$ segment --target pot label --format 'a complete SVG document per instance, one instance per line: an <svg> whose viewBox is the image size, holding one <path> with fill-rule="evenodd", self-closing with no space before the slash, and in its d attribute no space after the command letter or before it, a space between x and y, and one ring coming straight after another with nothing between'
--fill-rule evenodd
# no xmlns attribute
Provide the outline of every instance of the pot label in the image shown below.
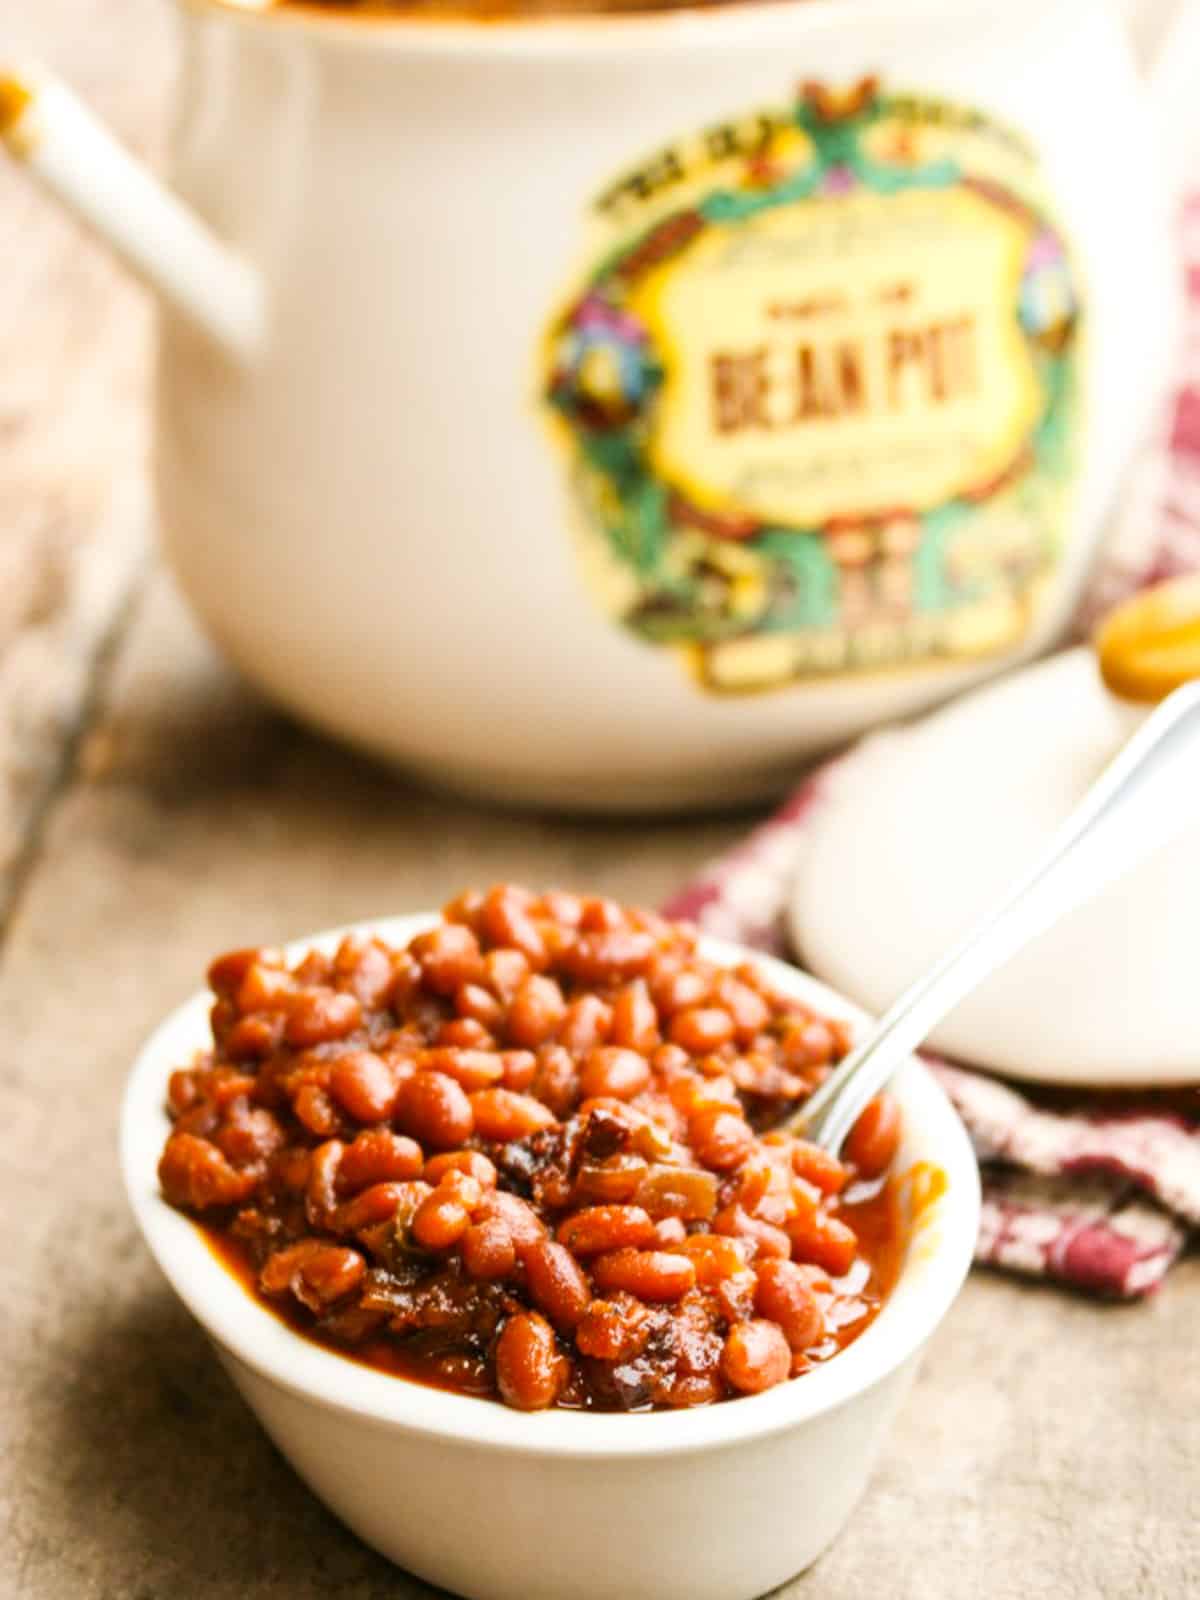
<svg viewBox="0 0 1200 1600"><path fill-rule="evenodd" d="M584 574L604 609L643 642L679 651L702 684L715 692L751 692L803 679L986 656L1017 645L1048 598L1065 540L1078 455L1080 290L1027 141L978 112L929 98L885 92L871 79L842 94L809 83L792 107L713 127L660 151L619 178L591 203L586 265L541 352L544 400L564 448Z"/></svg>

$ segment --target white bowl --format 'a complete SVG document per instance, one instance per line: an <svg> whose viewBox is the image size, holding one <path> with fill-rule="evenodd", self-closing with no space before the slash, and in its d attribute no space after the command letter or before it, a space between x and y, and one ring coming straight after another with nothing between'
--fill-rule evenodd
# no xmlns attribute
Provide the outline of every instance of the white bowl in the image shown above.
<svg viewBox="0 0 1200 1600"><path fill-rule="evenodd" d="M141 1052L128 1083L122 1114L120 1160L140 1229L171 1285L211 1338L230 1376L275 1443L316 1494L364 1540L414 1574L476 1600L751 1600L807 1567L841 1530L865 1486L891 1418L914 1376L922 1349L956 1297L971 1260L979 1213L978 1171L966 1134L943 1092L920 1064L909 1062L893 1083L905 1117L898 1169L929 1162L945 1173L945 1192L920 1212L899 1282L871 1328L828 1364L763 1394L690 1411L626 1415L513 1411L499 1404L440 1391L369 1369L299 1336L253 1298L214 1256L198 1229L160 1196L155 1169L169 1122L163 1107L169 1073L209 1041L207 995L197 995L164 1021ZM758 957L780 989L829 1014L864 1019L827 987L783 964ZM401 945L436 918L415 915L362 925ZM704 940L704 954L731 964L751 954L731 945ZM298 948L335 945L341 931L302 941Z"/></svg>

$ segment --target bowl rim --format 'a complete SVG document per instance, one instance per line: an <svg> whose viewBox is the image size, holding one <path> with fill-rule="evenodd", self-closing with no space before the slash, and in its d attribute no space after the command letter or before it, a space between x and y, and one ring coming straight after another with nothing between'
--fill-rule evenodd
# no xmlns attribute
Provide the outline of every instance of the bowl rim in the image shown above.
<svg viewBox="0 0 1200 1600"><path fill-rule="evenodd" d="M961 0L745 0L737 6L690 0L664 8L644 0L638 9L479 18L408 11L348 11L317 5L281 6L270 0L176 0L176 8L185 17L222 19L265 35L304 36L325 46L347 52L362 50L376 56L444 56L495 61L588 58L633 50L728 49L773 38L794 42L799 27L809 36L846 27L849 13L860 23L900 18L907 24L950 25L963 22ZM1031 10L1036 0L1018 0Z"/></svg>
<svg viewBox="0 0 1200 1600"><path fill-rule="evenodd" d="M445 1391L375 1370L297 1333L251 1295L214 1254L196 1224L161 1198L156 1177L157 1160L170 1123L164 1107L168 1074L209 1042L209 993L198 992L169 1014L143 1044L127 1080L120 1116L120 1161L129 1202L145 1241L172 1289L222 1352L294 1396L381 1428L447 1439L482 1449L566 1457L662 1456L727 1446L797 1426L835 1409L885 1379L924 1344L956 1298L972 1259L980 1208L979 1170L966 1132L945 1093L924 1065L912 1058L892 1082L904 1112L904 1158L933 1162L945 1173L945 1189L925 1210L897 1283L871 1327L827 1364L762 1394L691 1410L622 1414L567 1411L519 1412L492 1401ZM701 953L726 965L751 960L763 966L782 991L861 1028L869 1019L835 991L790 964L730 942L701 937ZM331 949L348 932L371 932L400 945L438 920L434 912L363 920L294 941L286 947L290 961L313 947Z"/></svg>

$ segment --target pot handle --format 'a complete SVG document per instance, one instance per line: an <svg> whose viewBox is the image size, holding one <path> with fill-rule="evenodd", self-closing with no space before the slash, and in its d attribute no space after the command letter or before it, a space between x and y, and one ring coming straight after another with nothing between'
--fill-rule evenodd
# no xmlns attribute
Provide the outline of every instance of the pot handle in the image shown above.
<svg viewBox="0 0 1200 1600"><path fill-rule="evenodd" d="M264 319L262 283L255 269L226 247L213 232L126 150L63 83L38 68L11 67L0 56L0 141L58 200L108 242L121 259L185 317L236 358L251 358L261 343Z"/></svg>

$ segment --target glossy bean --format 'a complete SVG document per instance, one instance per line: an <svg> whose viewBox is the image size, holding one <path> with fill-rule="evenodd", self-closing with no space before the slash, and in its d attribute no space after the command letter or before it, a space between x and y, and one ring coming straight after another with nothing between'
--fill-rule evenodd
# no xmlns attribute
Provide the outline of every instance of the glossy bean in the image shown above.
<svg viewBox="0 0 1200 1600"><path fill-rule="evenodd" d="M287 1292L290 1288L294 1277L305 1260L323 1247L322 1242L314 1238L306 1238L276 1251L270 1255L260 1270L258 1282L263 1292L269 1295L277 1295Z"/></svg>
<svg viewBox="0 0 1200 1600"><path fill-rule="evenodd" d="M478 982L484 973L482 954L475 934L469 926L453 923L438 926L414 938L409 945L409 951L420 964L423 984L433 994L452 997L461 986Z"/></svg>
<svg viewBox="0 0 1200 1600"><path fill-rule="evenodd" d="M761 1392L783 1381L789 1376L791 1365L791 1351L781 1330L775 1323L762 1319L753 1319L734 1326L727 1335L721 1357L721 1372L730 1386L743 1393L752 1394Z"/></svg>
<svg viewBox="0 0 1200 1600"><path fill-rule="evenodd" d="M207 970L207 981L214 994L226 998L232 998L240 986L250 968L255 965L282 970L285 965L282 953L273 949L250 947L230 951L214 959Z"/></svg>
<svg viewBox="0 0 1200 1600"><path fill-rule="evenodd" d="M619 1295L612 1298L592 1300L575 1330L575 1344L581 1353L594 1359L615 1363L633 1360L644 1349L649 1333L647 1308L633 1296Z"/></svg>
<svg viewBox="0 0 1200 1600"><path fill-rule="evenodd" d="M847 1223L818 1210L814 1210L791 1219L787 1225L792 1255L796 1261L810 1263L819 1267L835 1278L848 1272L858 1252L857 1236Z"/></svg>
<svg viewBox="0 0 1200 1600"><path fill-rule="evenodd" d="M756 1281L755 1306L761 1316L779 1325L791 1350L802 1350L818 1343L824 1333L824 1319L820 1305L804 1273L794 1262L771 1258L758 1263L755 1268Z"/></svg>
<svg viewBox="0 0 1200 1600"><path fill-rule="evenodd" d="M501 1052L499 1056L502 1072L501 1084L504 1088L523 1094L532 1087L538 1071L538 1058L531 1050L508 1050Z"/></svg>
<svg viewBox="0 0 1200 1600"><path fill-rule="evenodd" d="M470 1108L473 1114L475 1130L482 1139L497 1142L505 1142L523 1138L538 1130L552 1125L555 1120L553 1113L544 1105L533 1097L502 1088L483 1089L470 1096Z"/></svg>
<svg viewBox="0 0 1200 1600"><path fill-rule="evenodd" d="M428 1185L417 1180L405 1182L381 1182L371 1185L337 1207L326 1223L335 1231L343 1233L355 1233L400 1215L411 1215L432 1192Z"/></svg>
<svg viewBox="0 0 1200 1600"><path fill-rule="evenodd" d="M732 1205L719 1212L713 1220L712 1226L715 1233L746 1240L755 1247L756 1258L771 1256L786 1259L792 1254L793 1244L789 1231L764 1220L750 1216L740 1206Z"/></svg>
<svg viewBox="0 0 1200 1600"><path fill-rule="evenodd" d="M569 1331L579 1321L591 1297L587 1281L573 1254L563 1245L549 1238L541 1238L524 1252L524 1267L530 1296L538 1307L560 1331Z"/></svg>
<svg viewBox="0 0 1200 1600"><path fill-rule="evenodd" d="M672 1017L689 1009L699 1007L711 996L711 979L695 969L685 967L681 970L667 971L653 978L650 985L651 993L660 1016Z"/></svg>
<svg viewBox="0 0 1200 1600"><path fill-rule="evenodd" d="M672 1302L681 1299L695 1284L696 1274L693 1262L686 1256L671 1252L623 1249L597 1257L591 1264L596 1287L603 1292L622 1290L646 1302Z"/></svg>
<svg viewBox="0 0 1200 1600"><path fill-rule="evenodd" d="M200 1210L240 1203L254 1191L256 1181L253 1175L238 1172L218 1147L191 1134L176 1132L169 1137L158 1165L158 1179L166 1198L171 1204L189 1209Z"/></svg>
<svg viewBox="0 0 1200 1600"><path fill-rule="evenodd" d="M434 1251L446 1250L460 1240L470 1225L470 1215L465 1205L452 1194L446 1193L440 1185L418 1208L412 1220L412 1233L417 1242L425 1248Z"/></svg>
<svg viewBox="0 0 1200 1600"><path fill-rule="evenodd" d="M735 1040L741 1045L749 1045L770 1020L770 1007L759 993L731 974L722 974L714 986L714 997L731 1018Z"/></svg>
<svg viewBox="0 0 1200 1600"><path fill-rule="evenodd" d="M656 1165L647 1169L633 1192L637 1202L655 1220L670 1216L682 1218L687 1221L704 1221L712 1217L717 1209L719 1184L715 1174L700 1168Z"/></svg>
<svg viewBox="0 0 1200 1600"><path fill-rule="evenodd" d="M237 1011L242 1015L269 1010L286 1010L296 993L297 987L295 980L285 969L256 960L249 965L233 997Z"/></svg>
<svg viewBox="0 0 1200 1600"><path fill-rule="evenodd" d="M544 1409L554 1404L566 1382L568 1369L549 1323L537 1312L520 1312L506 1321L497 1342L495 1356L497 1386L504 1403L522 1410Z"/></svg>
<svg viewBox="0 0 1200 1600"><path fill-rule="evenodd" d="M284 1035L289 1045L305 1048L343 1038L360 1026L362 1015L360 1002L352 995L326 988L309 988L296 995L287 1013Z"/></svg>
<svg viewBox="0 0 1200 1600"><path fill-rule="evenodd" d="M562 1046L545 1046L538 1052L534 1077L529 1087L532 1093L561 1120L566 1120L580 1098L580 1086L578 1069L570 1052Z"/></svg>
<svg viewBox="0 0 1200 1600"><path fill-rule="evenodd" d="M792 1169L796 1175L826 1194L838 1194L845 1186L848 1176L845 1166L834 1156L820 1147L803 1140L796 1140L791 1148L790 1156Z"/></svg>
<svg viewBox="0 0 1200 1600"><path fill-rule="evenodd" d="M572 1000L567 1009L558 1036L559 1043L568 1050L581 1054L605 1042L611 1029L612 1008L596 994L584 994Z"/></svg>
<svg viewBox="0 0 1200 1600"><path fill-rule="evenodd" d="M346 1147L341 1140L329 1139L322 1142L311 1154L306 1195L306 1214L313 1225L322 1226L327 1218L331 1217L338 1203L337 1183L341 1160Z"/></svg>
<svg viewBox="0 0 1200 1600"><path fill-rule="evenodd" d="M519 1255L523 1254L545 1236L547 1230L530 1205L519 1197L505 1191L495 1190L484 1194L480 1208L480 1216L484 1219L495 1217L505 1223Z"/></svg>
<svg viewBox="0 0 1200 1600"><path fill-rule="evenodd" d="M320 1138L329 1138L340 1130L341 1123L339 1113L330 1095L324 1087L316 1083L304 1083L299 1086L293 1100L293 1110L296 1117L310 1133Z"/></svg>
<svg viewBox="0 0 1200 1600"><path fill-rule="evenodd" d="M654 1240L655 1225L647 1212L637 1205L602 1205L584 1208L576 1212L560 1225L558 1235L559 1241L577 1256L588 1256L624 1248L649 1246Z"/></svg>
<svg viewBox="0 0 1200 1600"><path fill-rule="evenodd" d="M497 997L480 983L465 983L457 989L454 996L455 1009L461 1019L476 1021L493 1036L505 1021L505 1008Z"/></svg>
<svg viewBox="0 0 1200 1600"><path fill-rule="evenodd" d="M474 927L482 909L484 897L480 891L468 888L443 905L442 916L444 921Z"/></svg>
<svg viewBox="0 0 1200 1600"><path fill-rule="evenodd" d="M669 1039L693 1055L700 1055L715 1051L732 1039L734 1034L734 1023L729 1013L721 1007L709 1006L678 1011L670 1020Z"/></svg>
<svg viewBox="0 0 1200 1600"><path fill-rule="evenodd" d="M495 1040L490 1030L474 1018L456 1016L440 1024L433 1042L435 1048L462 1050L486 1051L494 1048Z"/></svg>
<svg viewBox="0 0 1200 1600"><path fill-rule="evenodd" d="M653 1246L658 1249L672 1251L688 1239L687 1227L681 1217L669 1216L655 1223L653 1229Z"/></svg>
<svg viewBox="0 0 1200 1600"><path fill-rule="evenodd" d="M507 1038L516 1046L533 1049L554 1039L566 1016L567 1006L560 986L555 979L534 972L524 980L513 997L506 1019Z"/></svg>
<svg viewBox="0 0 1200 1600"><path fill-rule="evenodd" d="M630 1099L646 1088L650 1080L650 1068L646 1058L632 1050L615 1047L601 1047L590 1051L580 1072L580 1087L584 1098L603 1097Z"/></svg>
<svg viewBox="0 0 1200 1600"><path fill-rule="evenodd" d="M491 1217L471 1225L464 1233L461 1243L462 1263L470 1277L480 1280L496 1280L506 1278L515 1270L516 1252L511 1232L499 1217Z"/></svg>
<svg viewBox="0 0 1200 1600"><path fill-rule="evenodd" d="M471 1150L448 1151L430 1158L425 1164L422 1176L427 1182L436 1185L450 1172L456 1171L472 1176L484 1191L495 1188L497 1179L496 1168L489 1158L480 1152Z"/></svg>
<svg viewBox="0 0 1200 1600"><path fill-rule="evenodd" d="M475 1129L471 1103L461 1086L450 1077L435 1071L421 1071L401 1086L395 1117L402 1128L421 1143L436 1149L449 1149L462 1144Z"/></svg>
<svg viewBox="0 0 1200 1600"><path fill-rule="evenodd" d="M610 1038L612 1044L648 1055L659 1043L658 1015L644 978L639 978L621 989L613 999Z"/></svg>
<svg viewBox="0 0 1200 1600"><path fill-rule="evenodd" d="M753 1150L755 1143L754 1133L739 1113L716 1106L699 1111L689 1120L689 1142L696 1157L705 1166L717 1171L727 1171L738 1167Z"/></svg>
<svg viewBox="0 0 1200 1600"><path fill-rule="evenodd" d="M351 1194L372 1184L391 1180L402 1181L421 1177L424 1161L421 1147L412 1139L395 1133L388 1129L369 1129L362 1132L345 1148L337 1169L336 1186L342 1194Z"/></svg>
<svg viewBox="0 0 1200 1600"><path fill-rule="evenodd" d="M652 935L633 929L619 928L613 930L578 934L574 941L562 954L561 964L565 972L577 982L591 984L613 983L644 975L649 968L656 951Z"/></svg>
<svg viewBox="0 0 1200 1600"><path fill-rule="evenodd" d="M530 912L535 897L510 885L498 885L489 891L480 912L480 932L489 944L518 950L535 972L545 966L547 959L545 942Z"/></svg>
<svg viewBox="0 0 1200 1600"><path fill-rule="evenodd" d="M437 1047L424 1052L418 1058L418 1070L439 1072L454 1080L468 1095L499 1083L503 1076L503 1066L497 1053L473 1048L466 1049Z"/></svg>
<svg viewBox="0 0 1200 1600"><path fill-rule="evenodd" d="M234 1061L264 1061L277 1050L283 1040L287 1023L285 1014L280 1012L247 1016L237 1021L224 1036L223 1047L227 1056Z"/></svg>
<svg viewBox="0 0 1200 1600"><path fill-rule="evenodd" d="M347 1114L362 1123L378 1123L390 1117L395 1104L398 1088L397 1075L383 1059L372 1051L351 1051L339 1057L333 1064L329 1082L329 1093Z"/></svg>
<svg viewBox="0 0 1200 1600"><path fill-rule="evenodd" d="M678 1246L679 1253L686 1255L694 1264L697 1284L704 1288L714 1288L723 1281L745 1271L749 1252L740 1239L718 1235L701 1233L688 1236Z"/></svg>
<svg viewBox="0 0 1200 1600"><path fill-rule="evenodd" d="M899 1106L893 1096L883 1093L870 1102L854 1124L845 1146L846 1158L863 1178L873 1179L879 1177L890 1167L899 1145L901 1133L901 1116Z"/></svg>

